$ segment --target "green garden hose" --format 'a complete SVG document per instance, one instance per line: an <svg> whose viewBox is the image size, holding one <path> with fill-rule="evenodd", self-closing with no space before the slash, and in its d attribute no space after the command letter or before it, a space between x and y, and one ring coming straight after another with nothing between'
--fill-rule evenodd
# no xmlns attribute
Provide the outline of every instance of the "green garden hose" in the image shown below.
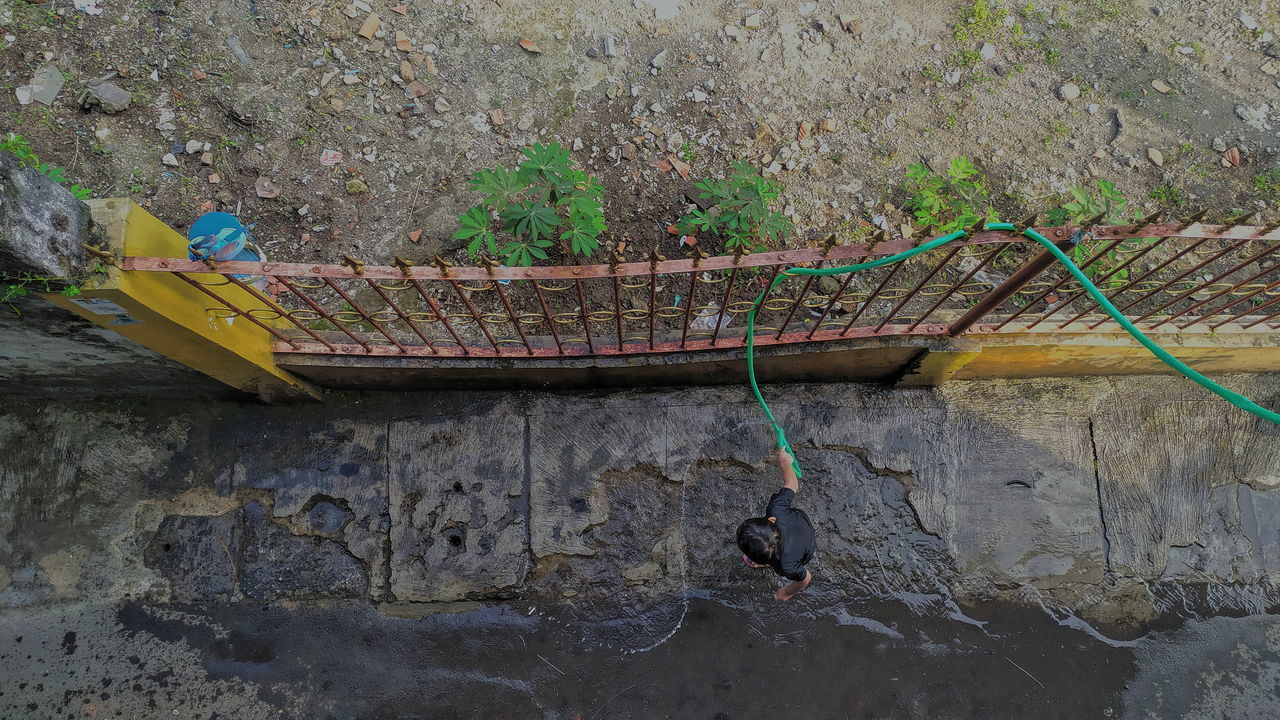
<svg viewBox="0 0 1280 720"><path fill-rule="evenodd" d="M1146 336L1116 308L1061 249L1033 229L1028 228L1021 233L1041 244L1062 264L1105 312L1157 358L1206 389L1225 399L1233 405L1263 419L1280 425L1280 413L1264 408L1248 398L1224 387L1183 363ZM829 276L872 269L896 263L937 248L968 235L964 230L940 237L909 250L873 261L852 265L821 269L801 268L790 268L779 273L755 301L747 317L747 367L750 386L766 417L775 431L778 446L787 450L793 458L793 467L798 478L802 475L799 464L782 428L764 399L757 383L754 366L754 330L757 311L766 296L788 276ZM985 225L986 230L1017 231L1012 223L990 223Z"/></svg>

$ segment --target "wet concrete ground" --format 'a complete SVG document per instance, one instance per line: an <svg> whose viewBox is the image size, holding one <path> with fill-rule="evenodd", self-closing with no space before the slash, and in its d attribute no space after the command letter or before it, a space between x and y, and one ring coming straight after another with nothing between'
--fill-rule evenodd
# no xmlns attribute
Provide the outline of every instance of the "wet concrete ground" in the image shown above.
<svg viewBox="0 0 1280 720"><path fill-rule="evenodd" d="M1133 640L1095 638L1038 610L1003 603L965 609L963 617L944 617L942 607L891 601L835 603L813 598L785 606L739 598L741 605L694 597L672 617L654 618L652 626L634 636L576 618L572 606L548 612L516 603L414 619L390 617L363 603L282 607L249 603L179 608L132 603L71 605L0 615L1 718L291 718L512 719L669 718L719 720L789 716L820 718L1272 718L1280 708L1280 617L1193 619Z"/></svg>

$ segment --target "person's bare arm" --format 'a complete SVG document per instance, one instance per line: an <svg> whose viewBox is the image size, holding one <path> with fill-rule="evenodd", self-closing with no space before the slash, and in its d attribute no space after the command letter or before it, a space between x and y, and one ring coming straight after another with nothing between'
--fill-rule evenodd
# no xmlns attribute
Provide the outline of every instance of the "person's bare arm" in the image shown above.
<svg viewBox="0 0 1280 720"><path fill-rule="evenodd" d="M803 580L791 583L779 589L775 594L775 599L783 602L788 601L807 588L811 581L812 577L807 570Z"/></svg>
<svg viewBox="0 0 1280 720"><path fill-rule="evenodd" d="M798 493L799 489L799 482L793 467L794 460L791 454L784 448L779 448L777 453L778 461L783 477L783 486L792 490L793 492Z"/></svg>

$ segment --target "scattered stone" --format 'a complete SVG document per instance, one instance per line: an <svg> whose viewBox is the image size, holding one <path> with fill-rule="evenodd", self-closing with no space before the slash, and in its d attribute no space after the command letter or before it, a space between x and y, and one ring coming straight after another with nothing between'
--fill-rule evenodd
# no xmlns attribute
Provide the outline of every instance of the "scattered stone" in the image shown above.
<svg viewBox="0 0 1280 720"><path fill-rule="evenodd" d="M264 177L259 177L255 182L255 190L258 197L268 199L273 199L279 196L280 192L279 188L268 178Z"/></svg>
<svg viewBox="0 0 1280 720"><path fill-rule="evenodd" d="M415 81L415 72L411 63L406 60L401 60L399 67L399 76L407 83L411 83Z"/></svg>
<svg viewBox="0 0 1280 720"><path fill-rule="evenodd" d="M1268 104L1263 104L1255 108L1240 104L1235 107L1235 112L1237 116L1247 124L1252 127L1259 130L1268 130L1272 128L1267 121L1267 117L1270 112L1270 108Z"/></svg>
<svg viewBox="0 0 1280 720"><path fill-rule="evenodd" d="M408 9L406 5L399 5L391 8L392 11L403 16L407 15Z"/></svg>
<svg viewBox="0 0 1280 720"><path fill-rule="evenodd" d="M329 149L324 149L321 154L319 161L322 165L333 166L340 164L343 160L343 156L340 152Z"/></svg>
<svg viewBox="0 0 1280 720"><path fill-rule="evenodd" d="M1260 67L1260 68L1263 73L1269 76L1274 76L1280 73L1280 63L1278 63L1274 60L1269 60Z"/></svg>
<svg viewBox="0 0 1280 720"><path fill-rule="evenodd" d="M1238 21L1249 31L1256 31L1259 27L1258 22L1250 15L1243 11L1238 14Z"/></svg>
<svg viewBox="0 0 1280 720"><path fill-rule="evenodd" d="M416 229L407 233L408 239L415 244L419 242L423 231L420 229Z"/></svg>
<svg viewBox="0 0 1280 720"><path fill-rule="evenodd" d="M741 42L746 36L745 32L740 26L734 25L726 25L722 28L724 33L728 38L737 42Z"/></svg>
<svg viewBox="0 0 1280 720"><path fill-rule="evenodd" d="M1232 147L1225 151L1222 156L1224 166L1240 167L1242 163L1242 159L1240 151L1237 147Z"/></svg>
<svg viewBox="0 0 1280 720"><path fill-rule="evenodd" d="M1228 147L1224 139L1220 137L1216 137L1212 140L1211 147L1216 151L1222 153L1227 151Z"/></svg>
<svg viewBox="0 0 1280 720"><path fill-rule="evenodd" d="M811 121L807 121L807 120L800 123L797 132L797 140L803 140L812 136L814 125Z"/></svg>
<svg viewBox="0 0 1280 720"><path fill-rule="evenodd" d="M309 213L310 209L309 204L305 204L297 209L297 214L301 217L306 217Z"/></svg>
<svg viewBox="0 0 1280 720"><path fill-rule="evenodd" d="M381 26L381 21L379 17L376 13L370 12L362 24L357 34L369 40L373 40L377 32Z"/></svg>
<svg viewBox="0 0 1280 720"><path fill-rule="evenodd" d="M621 154L623 158L630 161L636 159L638 152L637 147L632 143L623 143L621 150Z"/></svg>
<svg viewBox="0 0 1280 720"><path fill-rule="evenodd" d="M32 101L32 92L30 86L24 85L15 88L15 92L16 98L20 105L29 105Z"/></svg>
<svg viewBox="0 0 1280 720"><path fill-rule="evenodd" d="M1124 131L1125 126L1123 116L1119 107L1112 110L1112 134L1108 142L1113 145L1119 141Z"/></svg>
<svg viewBox="0 0 1280 720"><path fill-rule="evenodd" d="M518 43L521 48L530 53L535 54L540 54L543 52L537 44L533 40L526 38L522 38Z"/></svg>
<svg viewBox="0 0 1280 720"><path fill-rule="evenodd" d="M176 156L172 153L166 153L162 158L162 164L172 167L179 167L179 162Z"/></svg>
<svg viewBox="0 0 1280 720"><path fill-rule="evenodd" d="M397 30L395 43L396 49L405 53L413 52L413 47L412 43L404 32Z"/></svg>
<svg viewBox="0 0 1280 720"><path fill-rule="evenodd" d="M799 14L804 17L808 17L816 12L818 8L818 3L814 2L804 2L799 5L798 10Z"/></svg>
<svg viewBox="0 0 1280 720"><path fill-rule="evenodd" d="M47 106L51 106L64 85L64 78L61 72L56 66L50 64L41 67L35 74L28 86L30 100L26 104L33 100Z"/></svg>
<svg viewBox="0 0 1280 720"><path fill-rule="evenodd" d="M594 59L599 57L600 52L597 48L593 47L589 47L586 51L587 57Z"/></svg>
<svg viewBox="0 0 1280 720"><path fill-rule="evenodd" d="M603 43L603 52L606 57L613 57L617 56L617 44L616 39L610 36L605 36Z"/></svg>
<svg viewBox="0 0 1280 720"><path fill-rule="evenodd" d="M435 63L432 55L426 54L423 58L424 67L428 75L433 76L438 75L439 71Z"/></svg>
<svg viewBox="0 0 1280 720"><path fill-rule="evenodd" d="M1162 152L1155 148L1147 148L1147 156L1150 161L1151 162L1158 167L1163 167L1164 158Z"/></svg>
<svg viewBox="0 0 1280 720"><path fill-rule="evenodd" d="M584 149L585 145L583 141L580 137L574 139L571 147L572 151L579 151Z"/></svg>
<svg viewBox="0 0 1280 720"><path fill-rule="evenodd" d="M442 96L438 96L434 102L434 109L437 113L442 114L450 110L452 105Z"/></svg>
<svg viewBox="0 0 1280 720"><path fill-rule="evenodd" d="M861 23L856 19L850 15L844 14L839 14L838 19L841 27L848 33L857 35L861 33Z"/></svg>
<svg viewBox="0 0 1280 720"><path fill-rule="evenodd" d="M957 69L946 72L944 76L945 82L949 85L955 85L959 84L962 74L962 70Z"/></svg>
<svg viewBox="0 0 1280 720"><path fill-rule="evenodd" d="M215 172L209 174L206 178L210 184L221 184L221 178L219 174Z"/></svg>
<svg viewBox="0 0 1280 720"><path fill-rule="evenodd" d="M1095 114L1100 111L1100 104L1095 103L1091 103L1086 106L1087 113L1088 112L1091 114Z"/></svg>
<svg viewBox="0 0 1280 720"><path fill-rule="evenodd" d="M116 114L122 112L128 108L133 100L131 94L118 86L105 80L114 77L114 73L90 82L78 99L78 105L87 110L96 109L105 114Z"/></svg>
<svg viewBox="0 0 1280 720"><path fill-rule="evenodd" d="M1158 93L1165 94L1171 92L1172 88L1165 82L1159 79L1153 79L1151 85Z"/></svg>
<svg viewBox="0 0 1280 720"><path fill-rule="evenodd" d="M212 152L205 152L201 154L200 160L201 164L205 166L211 166L214 160Z"/></svg>
<svg viewBox="0 0 1280 720"><path fill-rule="evenodd" d="M1073 83L1067 83L1060 86L1057 91L1058 97L1065 101L1069 101L1074 100L1080 97L1081 91L1080 87Z"/></svg>
<svg viewBox="0 0 1280 720"><path fill-rule="evenodd" d="M243 48L237 36L230 36L224 41L227 46L233 53L242 66L247 67L252 67L252 61Z"/></svg>
<svg viewBox="0 0 1280 720"><path fill-rule="evenodd" d="M531 129L534 123L534 119L532 115L525 114L517 123L517 129L523 132Z"/></svg>
<svg viewBox="0 0 1280 720"><path fill-rule="evenodd" d="M415 80L407 85L405 89L405 94L407 98L414 99L418 98L430 93L431 89L420 81Z"/></svg>
<svg viewBox="0 0 1280 720"><path fill-rule="evenodd" d="M743 22L743 26L749 29L758 29L762 27L763 23L763 13L759 11L755 11L746 15Z"/></svg>
<svg viewBox="0 0 1280 720"><path fill-rule="evenodd" d="M836 120L833 118L826 118L821 121L820 128L824 131L830 133L836 132Z"/></svg>
<svg viewBox="0 0 1280 720"><path fill-rule="evenodd" d="M996 47L991 43L985 42L980 46L979 51L980 57L984 60L989 60L995 57L996 53Z"/></svg>
<svg viewBox="0 0 1280 720"><path fill-rule="evenodd" d="M174 110L170 108L163 108L158 108L159 120L154 127L162 133L164 137L169 138L172 132L176 130L176 125L175 121L176 115Z"/></svg>
<svg viewBox="0 0 1280 720"><path fill-rule="evenodd" d="M197 81L207 79L209 74L199 69L193 69L191 75L192 79Z"/></svg>
<svg viewBox="0 0 1280 720"><path fill-rule="evenodd" d="M666 64L669 53L669 51L664 49L654 56L650 62L651 66L658 69L663 68Z"/></svg>
<svg viewBox="0 0 1280 720"><path fill-rule="evenodd" d="M709 96L703 91L695 87L691 92L691 98L693 102L700 103L706 102Z"/></svg>
<svg viewBox="0 0 1280 720"><path fill-rule="evenodd" d="M488 111L489 121L494 126L503 126L505 121L504 119L502 110L499 108L493 108Z"/></svg>
<svg viewBox="0 0 1280 720"><path fill-rule="evenodd" d="M364 181L358 178L350 178L346 184L346 189L348 194L357 196L367 194L369 193L369 187Z"/></svg>
<svg viewBox="0 0 1280 720"><path fill-rule="evenodd" d="M185 154L195 154L201 151L203 144L200 140L190 140L185 143L184 150Z"/></svg>
<svg viewBox="0 0 1280 720"><path fill-rule="evenodd" d="M73 4L75 8L88 15L95 16L103 14L103 9L98 4L98 0L73 0Z"/></svg>

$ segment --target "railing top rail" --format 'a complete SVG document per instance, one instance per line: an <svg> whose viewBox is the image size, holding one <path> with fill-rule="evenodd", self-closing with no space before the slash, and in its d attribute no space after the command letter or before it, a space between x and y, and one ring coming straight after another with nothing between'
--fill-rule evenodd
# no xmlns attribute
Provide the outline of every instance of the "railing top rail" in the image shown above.
<svg viewBox="0 0 1280 720"><path fill-rule="evenodd" d="M657 261L643 260L614 264L526 267L449 267L445 269L430 265L402 267L364 264L358 271L351 266L308 263L267 262L221 262L212 267L203 262L177 258L127 257L122 265L125 270L170 272L384 280L408 278L422 280L555 280L602 278L690 272L696 270L719 270L850 260L891 255L925 242L902 238L869 246L865 243L759 253L741 256L725 255L699 259L683 258ZM1189 228L1175 222L1146 225L1097 226L1091 229L1095 237L1113 239L1160 237L1260 239L1280 234L1275 228L1269 227L1195 224ZM1004 242L1032 242L1009 231L985 231L959 241L958 245L981 245ZM1065 239L1076 227L1044 227L1037 230L1051 240Z"/></svg>

